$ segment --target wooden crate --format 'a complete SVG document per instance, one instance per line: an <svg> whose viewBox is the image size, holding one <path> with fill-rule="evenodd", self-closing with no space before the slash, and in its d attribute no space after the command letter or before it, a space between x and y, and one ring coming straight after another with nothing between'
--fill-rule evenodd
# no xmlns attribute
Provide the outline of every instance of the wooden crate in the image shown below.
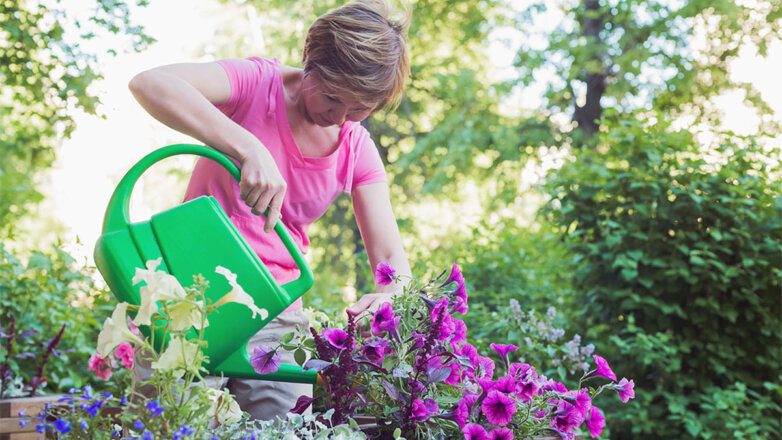
<svg viewBox="0 0 782 440"><path fill-rule="evenodd" d="M38 415L44 408L47 403L55 403L64 395L42 395L44 396L27 397L7 399L0 400L0 440L32 440L44 438L44 434L35 432L36 425L38 424ZM17 414L24 409L26 409L25 417L32 420L24 427L20 427L19 423L22 419Z"/></svg>

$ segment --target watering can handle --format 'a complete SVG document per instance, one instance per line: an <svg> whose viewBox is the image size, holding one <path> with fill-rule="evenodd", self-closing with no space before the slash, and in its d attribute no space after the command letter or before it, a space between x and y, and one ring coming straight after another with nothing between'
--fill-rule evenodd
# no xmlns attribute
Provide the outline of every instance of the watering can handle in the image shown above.
<svg viewBox="0 0 782 440"><path fill-rule="evenodd" d="M103 225L103 234L125 228L130 224L129 213L129 203L132 190L140 176L151 166L161 160L175 155L188 154L203 156L213 160L227 169L236 180L240 181L240 170L228 157L216 150L205 146L188 144L175 144L158 149L145 156L128 171L119 183L110 200ZM292 256L296 265L300 271L299 278L281 286L293 299L299 298L312 286L314 279L312 272L305 262L302 254L291 238L281 221L278 221L274 227L275 231L288 251Z"/></svg>

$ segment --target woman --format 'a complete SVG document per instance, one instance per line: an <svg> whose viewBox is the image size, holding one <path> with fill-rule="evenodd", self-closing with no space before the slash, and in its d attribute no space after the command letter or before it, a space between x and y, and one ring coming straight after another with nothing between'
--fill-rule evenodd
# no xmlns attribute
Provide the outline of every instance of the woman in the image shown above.
<svg viewBox="0 0 782 440"><path fill-rule="evenodd" d="M172 128L193 137L233 158L241 167L241 180L238 184L219 164L201 157L192 174L184 201L203 195L214 196L281 285L298 277L296 266L271 228L281 219L303 252L308 248L307 228L322 215L341 191L351 195L356 219L372 268L385 261L401 275L411 274L392 210L385 172L375 145L359 121L400 99L409 70L405 33L410 19L409 14L399 21L392 20L386 0L356 0L319 17L308 30L303 53L303 69L282 65L275 59L231 59L201 64L175 64L152 69L136 75L128 85L136 99L152 116ZM242 408L258 419L270 419L291 409L299 395L311 394L311 386L237 379L231 378L227 384ZM307 324L299 300L259 332L250 342L250 350L259 344L275 345L282 335ZM364 295L348 310L354 314L376 309L402 287L397 284L376 286L376 292ZM282 362L293 363L292 354L285 354ZM267 219L258 216L269 208Z"/></svg>

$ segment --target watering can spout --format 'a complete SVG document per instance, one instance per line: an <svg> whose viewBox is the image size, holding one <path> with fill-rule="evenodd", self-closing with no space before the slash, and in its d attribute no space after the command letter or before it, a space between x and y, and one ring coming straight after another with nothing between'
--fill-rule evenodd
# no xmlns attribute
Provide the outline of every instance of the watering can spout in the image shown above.
<svg viewBox="0 0 782 440"><path fill-rule="evenodd" d="M204 329L204 339L207 343L203 350L208 360L205 368L213 375L301 383L316 383L318 376L315 371L304 371L299 366L283 365L277 373L263 375L257 373L250 364L247 343L251 337L311 288L314 278L300 251L280 221L273 227L300 270L299 278L280 287L259 257L237 230L213 196L203 196L152 216L150 220L134 223L129 220L129 202L133 187L143 172L156 162L173 155L194 154L206 157L221 164L239 181L240 171L232 161L217 151L204 146L180 144L161 148L144 157L123 177L110 200L104 221L103 232L95 246L95 263L117 300L140 305L139 286L134 286L131 281L138 267L144 268L146 261L160 258L162 262L159 268L174 276L183 286L191 285L195 275L201 275L210 283L205 296L214 303L233 288L227 279L215 271L218 266L223 266L236 275L236 280L253 300L255 307L268 313L257 315L244 305L233 303L223 304L217 313L209 316L210 325ZM141 328L148 336L149 328Z"/></svg>

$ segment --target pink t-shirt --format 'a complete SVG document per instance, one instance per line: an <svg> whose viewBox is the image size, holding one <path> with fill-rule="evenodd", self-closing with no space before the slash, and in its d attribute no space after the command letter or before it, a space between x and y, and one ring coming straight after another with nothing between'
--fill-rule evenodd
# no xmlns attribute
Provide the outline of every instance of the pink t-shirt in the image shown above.
<svg viewBox="0 0 782 440"><path fill-rule="evenodd" d="M350 193L356 186L387 181L381 158L367 131L359 123L347 121L343 124L336 150L326 157L304 157L295 142L287 117L282 78L277 59L270 60L255 57L246 59L227 59L219 61L229 76L231 95L228 102L218 107L224 114L256 136L271 153L280 172L288 185L282 208L282 219L294 241L305 254L310 244L307 234L310 224L323 215L340 192ZM283 284L298 278L299 271L276 233L263 233L263 218L252 214L250 208L239 198L239 185L224 168L213 161L202 157L198 161L192 174L185 196L184 202L203 195L214 196L237 228L266 265L278 283ZM300 298L286 310L294 310L302 307Z"/></svg>

